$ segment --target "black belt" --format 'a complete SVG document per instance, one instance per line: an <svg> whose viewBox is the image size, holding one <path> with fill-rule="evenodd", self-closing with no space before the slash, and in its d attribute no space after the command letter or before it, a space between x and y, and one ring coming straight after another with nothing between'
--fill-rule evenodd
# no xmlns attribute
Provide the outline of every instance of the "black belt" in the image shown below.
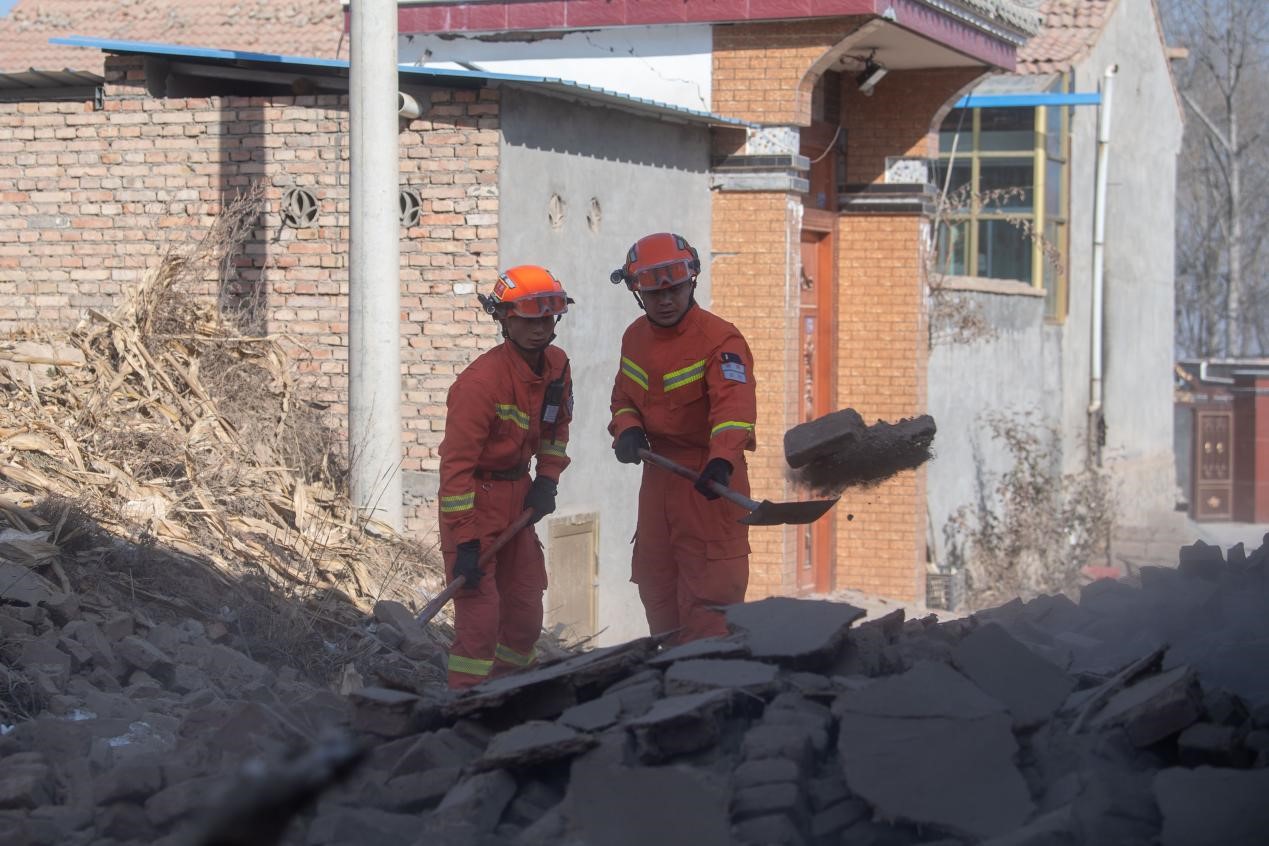
<svg viewBox="0 0 1269 846"><path fill-rule="evenodd" d="M528 466L502 470L490 470L478 468L473 473L475 478L481 480L514 481L524 477L528 474Z"/></svg>

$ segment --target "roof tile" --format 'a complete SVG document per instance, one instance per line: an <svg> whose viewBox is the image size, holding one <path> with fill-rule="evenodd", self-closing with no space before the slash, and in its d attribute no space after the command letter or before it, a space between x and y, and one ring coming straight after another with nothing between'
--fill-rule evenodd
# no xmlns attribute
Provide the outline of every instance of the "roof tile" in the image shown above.
<svg viewBox="0 0 1269 846"><path fill-rule="evenodd" d="M345 26L341 0L136 0L19 0L8 16L0 19L0 72L73 69L101 74L105 57L101 51L48 44L51 37L74 35L329 58L337 58Z"/></svg>
<svg viewBox="0 0 1269 846"><path fill-rule="evenodd" d="M1036 74L1066 71L1092 46L1115 8L1117 0L1044 0L1039 8L1044 17L1043 29L1017 50L1017 74Z"/></svg>

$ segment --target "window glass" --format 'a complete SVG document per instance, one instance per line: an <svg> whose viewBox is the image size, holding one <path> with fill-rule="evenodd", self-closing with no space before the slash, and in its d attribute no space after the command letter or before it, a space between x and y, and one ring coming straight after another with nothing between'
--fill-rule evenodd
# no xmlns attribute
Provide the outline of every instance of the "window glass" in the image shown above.
<svg viewBox="0 0 1269 846"><path fill-rule="evenodd" d="M967 152L972 149L972 142L973 119L972 110L964 109L953 109L945 119L941 126L939 134L939 151L946 154L952 152L954 139L959 131L960 137L955 146L957 150Z"/></svg>
<svg viewBox="0 0 1269 846"><path fill-rule="evenodd" d="M969 187L972 176L972 158L958 158L952 163L950 180L948 180L948 160L941 160L935 163L934 172L935 189L942 193L946 182L948 208L958 210L968 210L971 204L970 188Z"/></svg>
<svg viewBox="0 0 1269 846"><path fill-rule="evenodd" d="M938 235L938 261L936 272L948 276L962 276L969 275L968 261L969 221L948 221L940 224Z"/></svg>
<svg viewBox="0 0 1269 846"><path fill-rule="evenodd" d="M1062 207L1062 199L1065 179L1064 172L1064 166L1062 162L1049 159L1046 164L1044 208L1046 218L1057 218L1065 216Z"/></svg>
<svg viewBox="0 0 1269 846"><path fill-rule="evenodd" d="M978 232L978 260L977 275L981 277L1015 280L1031 284L1033 280L1032 271L1032 243L1019 226L1006 220L980 220Z"/></svg>
<svg viewBox="0 0 1269 846"><path fill-rule="evenodd" d="M1046 110L1046 152L1048 156L1055 158L1064 158L1063 131L1063 122L1062 117L1067 107L1057 106L1048 106Z"/></svg>
<svg viewBox="0 0 1269 846"><path fill-rule="evenodd" d="M987 213L1008 212L1013 213L1033 211L1034 177L1034 159L1030 157L1024 158L984 158L979 159L980 177L979 193L982 211Z"/></svg>
<svg viewBox="0 0 1269 846"><path fill-rule="evenodd" d="M979 149L983 151L1021 151L1035 149L1035 108L1025 108L1007 108L981 109L980 122Z"/></svg>

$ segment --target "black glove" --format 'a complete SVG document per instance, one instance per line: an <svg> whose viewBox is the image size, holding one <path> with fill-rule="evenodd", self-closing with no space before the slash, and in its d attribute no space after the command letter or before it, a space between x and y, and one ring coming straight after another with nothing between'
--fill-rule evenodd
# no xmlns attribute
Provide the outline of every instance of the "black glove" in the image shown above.
<svg viewBox="0 0 1269 846"><path fill-rule="evenodd" d="M709 486L708 482L712 481L725 486L729 484L733 469L731 463L721 458L714 458L708 462L694 484L695 489L706 498L710 500L718 499L720 495Z"/></svg>
<svg viewBox="0 0 1269 846"><path fill-rule="evenodd" d="M535 523L556 509L556 498L558 487L557 482L548 477L538 475L534 479L525 497L524 504L524 509L532 509L534 513L530 523Z"/></svg>
<svg viewBox="0 0 1269 846"><path fill-rule="evenodd" d="M454 578L465 577L465 589L476 589L483 576L483 572L478 565L480 550L480 540L471 540L457 545L457 554L454 567Z"/></svg>
<svg viewBox="0 0 1269 846"><path fill-rule="evenodd" d="M614 447L614 451L618 461L622 463L633 464L642 463L638 453L639 449L648 450L650 446L645 433L641 427L632 427L623 431L618 438Z"/></svg>

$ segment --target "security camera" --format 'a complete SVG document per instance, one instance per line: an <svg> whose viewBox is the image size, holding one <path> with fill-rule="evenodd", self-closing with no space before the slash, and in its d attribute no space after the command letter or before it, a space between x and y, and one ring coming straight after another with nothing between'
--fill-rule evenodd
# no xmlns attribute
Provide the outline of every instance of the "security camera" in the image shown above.
<svg viewBox="0 0 1269 846"><path fill-rule="evenodd" d="M868 59L865 63L864 69L855 77L860 92L866 96L871 96L876 86L888 72L886 68L876 63L872 59Z"/></svg>

